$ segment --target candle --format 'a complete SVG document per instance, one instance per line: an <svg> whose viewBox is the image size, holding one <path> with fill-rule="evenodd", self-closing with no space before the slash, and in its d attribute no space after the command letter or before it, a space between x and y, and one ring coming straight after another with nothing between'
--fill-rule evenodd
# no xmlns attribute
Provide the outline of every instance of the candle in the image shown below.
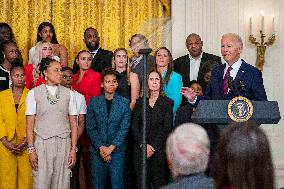
<svg viewBox="0 0 284 189"><path fill-rule="evenodd" d="M249 25L249 32L251 36L252 34L252 14L250 14Z"/></svg>
<svg viewBox="0 0 284 189"><path fill-rule="evenodd" d="M272 34L275 34L275 26L274 13L272 16Z"/></svg>
<svg viewBox="0 0 284 189"><path fill-rule="evenodd" d="M261 9L261 29L264 34L264 13Z"/></svg>

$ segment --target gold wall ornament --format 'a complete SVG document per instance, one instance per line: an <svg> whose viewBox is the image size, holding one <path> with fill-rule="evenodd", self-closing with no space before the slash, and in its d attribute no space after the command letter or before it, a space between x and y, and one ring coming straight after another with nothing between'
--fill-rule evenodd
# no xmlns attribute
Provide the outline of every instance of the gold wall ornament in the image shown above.
<svg viewBox="0 0 284 189"><path fill-rule="evenodd" d="M265 61L265 55L266 47L267 47L273 44L276 39L275 36L275 34L273 34L267 39L269 40L265 42L265 39L266 35L262 32L264 31L260 30L260 42L257 41L255 37L251 34L250 33L249 40L250 42L257 47L257 53L256 64L255 64L258 69L262 71Z"/></svg>

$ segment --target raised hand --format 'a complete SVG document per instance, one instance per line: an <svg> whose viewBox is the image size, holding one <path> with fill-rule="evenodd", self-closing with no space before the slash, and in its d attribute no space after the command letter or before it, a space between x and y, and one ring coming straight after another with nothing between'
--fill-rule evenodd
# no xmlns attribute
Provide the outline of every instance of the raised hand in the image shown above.
<svg viewBox="0 0 284 189"><path fill-rule="evenodd" d="M193 89L192 89L188 87L182 87L181 90L181 94L187 98L190 102L194 102L194 99L195 101L197 95L196 94Z"/></svg>

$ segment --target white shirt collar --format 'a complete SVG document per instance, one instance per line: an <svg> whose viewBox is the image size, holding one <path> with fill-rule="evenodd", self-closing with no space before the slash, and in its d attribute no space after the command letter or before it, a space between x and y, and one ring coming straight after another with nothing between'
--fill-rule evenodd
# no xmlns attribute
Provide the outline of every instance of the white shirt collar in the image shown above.
<svg viewBox="0 0 284 189"><path fill-rule="evenodd" d="M100 48L99 46L96 50L92 51L89 52L94 56L95 56Z"/></svg>
<svg viewBox="0 0 284 189"><path fill-rule="evenodd" d="M240 57L235 63L234 62L232 66L231 66L233 70L234 70L238 71L242 63L242 61ZM226 62L226 66L225 70L227 70L229 66L228 62L227 64Z"/></svg>
<svg viewBox="0 0 284 189"><path fill-rule="evenodd" d="M132 61L137 60L135 61L140 62L141 58L142 60L143 55L140 55L139 57L135 59L134 57Z"/></svg>
<svg viewBox="0 0 284 189"><path fill-rule="evenodd" d="M191 56L189 52L189 56L190 60L198 61L202 61L201 60L203 53L203 51L202 51L199 57L196 59Z"/></svg>

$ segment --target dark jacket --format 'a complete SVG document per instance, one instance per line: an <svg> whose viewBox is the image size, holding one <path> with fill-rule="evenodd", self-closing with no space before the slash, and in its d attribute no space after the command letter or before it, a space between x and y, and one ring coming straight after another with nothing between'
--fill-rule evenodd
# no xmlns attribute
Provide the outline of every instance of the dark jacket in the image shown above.
<svg viewBox="0 0 284 189"><path fill-rule="evenodd" d="M163 96L159 96L152 110L152 114L149 116L149 101L147 98L147 125L146 129L147 143L154 147L155 151L157 152L162 149L165 149L166 140L173 127L173 101L167 97ZM131 129L133 138L134 138L135 146L139 149L142 142L141 138L142 134L142 98L137 100L135 108Z"/></svg>
<svg viewBox="0 0 284 189"><path fill-rule="evenodd" d="M183 85L185 86L189 86L190 78L190 59L188 54L183 56L182 56L174 60L174 71L175 71L181 75L183 79ZM204 63L209 60L213 60L217 62L217 63L221 65L221 58L218 56L211 54L203 52L203 53L200 64L197 81L200 82L202 82L202 76L201 69Z"/></svg>
<svg viewBox="0 0 284 189"><path fill-rule="evenodd" d="M174 182L166 186L161 188L162 189L213 189L214 187L212 178L207 177L205 174L201 173L197 174L178 177Z"/></svg>
<svg viewBox="0 0 284 189"><path fill-rule="evenodd" d="M268 99L267 98L263 83L262 73L256 68L242 60L242 63L235 78L232 82L238 89L239 93L239 95L247 98L250 100L262 101L266 101ZM213 70L211 76L211 80L206 90L205 95L204 97L198 97L198 100L202 99L213 100L229 100L235 97L231 89L229 92L226 96L224 96L223 81L224 69L225 71L226 64L223 64L214 69Z"/></svg>
<svg viewBox="0 0 284 189"><path fill-rule="evenodd" d="M116 146L116 150L125 150L125 139L129 130L130 122L131 111L129 105L129 100L121 96L115 94L114 99L113 97L110 113L108 113L107 108L105 96L103 95L97 97L93 97L89 103L87 111L86 123L86 127L87 133L92 142L92 146L95 150L99 150L99 147L104 146L108 146L112 144Z"/></svg>

